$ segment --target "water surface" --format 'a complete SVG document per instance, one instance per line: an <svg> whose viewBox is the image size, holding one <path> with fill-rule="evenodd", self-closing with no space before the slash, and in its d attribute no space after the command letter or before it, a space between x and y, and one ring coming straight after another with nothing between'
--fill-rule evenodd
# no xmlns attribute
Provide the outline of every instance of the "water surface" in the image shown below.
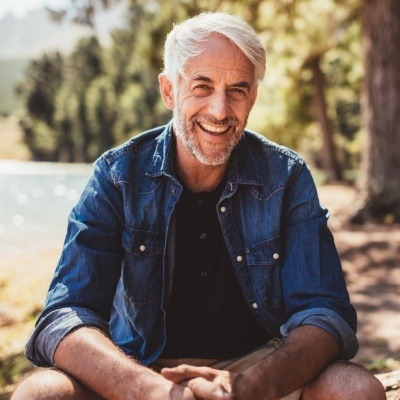
<svg viewBox="0 0 400 400"><path fill-rule="evenodd" d="M89 164L75 164L47 163L0 160L0 252L6 252L19 245L21 250L31 242L45 246L47 242L62 241L65 235L68 214L76 203L87 181L93 166Z"/></svg>

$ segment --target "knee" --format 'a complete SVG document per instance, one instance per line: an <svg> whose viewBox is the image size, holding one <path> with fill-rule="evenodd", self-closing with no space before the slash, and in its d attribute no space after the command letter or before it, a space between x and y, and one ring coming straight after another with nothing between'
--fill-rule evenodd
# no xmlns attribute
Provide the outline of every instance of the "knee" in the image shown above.
<svg viewBox="0 0 400 400"><path fill-rule="evenodd" d="M32 381L31 377L29 377L22 381L17 387L17 388L12 395L10 399L11 400L25 400L30 399L35 400L40 398L35 394L36 390L36 385L32 385Z"/></svg>
<svg viewBox="0 0 400 400"><path fill-rule="evenodd" d="M21 382L15 391L10 400L51 400L69 398L73 397L74 389L74 385L71 379L60 371L49 369L40 369L42 370L36 371Z"/></svg>
<svg viewBox="0 0 400 400"><path fill-rule="evenodd" d="M360 396L359 398L363 400L386 400L386 395L385 390L382 384L370 371L364 370L366 372L359 377L360 381L354 392L350 391L349 400L353 400L357 398L356 395L358 392ZM357 379L356 375L354 378Z"/></svg>
<svg viewBox="0 0 400 400"><path fill-rule="evenodd" d="M328 367L314 380L305 387L303 394L302 399L307 400L315 400L331 398L339 400L386 400L385 391L380 381L369 371L359 365L348 362L339 362L333 364Z"/></svg>

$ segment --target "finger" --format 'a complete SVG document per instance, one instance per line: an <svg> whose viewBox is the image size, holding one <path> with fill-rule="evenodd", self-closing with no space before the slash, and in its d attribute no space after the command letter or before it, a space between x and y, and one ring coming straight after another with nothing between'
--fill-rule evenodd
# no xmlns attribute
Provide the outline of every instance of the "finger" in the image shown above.
<svg viewBox="0 0 400 400"><path fill-rule="evenodd" d="M174 385L170 392L170 397L168 397L172 400L196 400L197 398L188 386L176 385Z"/></svg>
<svg viewBox="0 0 400 400"><path fill-rule="evenodd" d="M183 382L189 379L189 378L185 377L187 376L181 372L175 371L168 369L165 368L160 371L160 372L163 377L174 383L178 384Z"/></svg>
<svg viewBox="0 0 400 400"><path fill-rule="evenodd" d="M171 381L175 383L179 383L186 380L195 378L200 377L211 380L217 375L219 371L206 367L199 367L183 364L173 368L163 368L161 371L162 376Z"/></svg>
<svg viewBox="0 0 400 400"><path fill-rule="evenodd" d="M221 385L215 382L200 377L191 380L188 382L188 386L194 394L195 396L203 399L214 400L233 400L233 395L225 390Z"/></svg>

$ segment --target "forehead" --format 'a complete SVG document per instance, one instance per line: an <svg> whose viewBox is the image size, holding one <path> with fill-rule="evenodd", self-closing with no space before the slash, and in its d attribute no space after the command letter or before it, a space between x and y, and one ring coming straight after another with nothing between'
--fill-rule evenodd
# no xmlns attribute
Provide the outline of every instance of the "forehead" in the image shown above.
<svg viewBox="0 0 400 400"><path fill-rule="evenodd" d="M232 43L226 38L220 35L210 35L204 43L204 50L198 56L194 57L187 62L185 66L185 74L188 79L194 79L199 75L204 76L217 81L222 79L228 81L232 80L247 81L251 86L254 82L254 66L239 48Z"/></svg>

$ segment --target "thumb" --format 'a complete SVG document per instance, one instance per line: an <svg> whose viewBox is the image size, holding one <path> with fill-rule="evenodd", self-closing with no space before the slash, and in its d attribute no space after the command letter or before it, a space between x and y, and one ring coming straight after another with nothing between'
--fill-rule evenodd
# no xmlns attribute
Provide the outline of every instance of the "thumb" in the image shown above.
<svg viewBox="0 0 400 400"><path fill-rule="evenodd" d="M195 395L195 396L203 399L212 400L233 400L233 395L225 390L221 385L212 381L200 377L188 381L188 386L192 391Z"/></svg>

